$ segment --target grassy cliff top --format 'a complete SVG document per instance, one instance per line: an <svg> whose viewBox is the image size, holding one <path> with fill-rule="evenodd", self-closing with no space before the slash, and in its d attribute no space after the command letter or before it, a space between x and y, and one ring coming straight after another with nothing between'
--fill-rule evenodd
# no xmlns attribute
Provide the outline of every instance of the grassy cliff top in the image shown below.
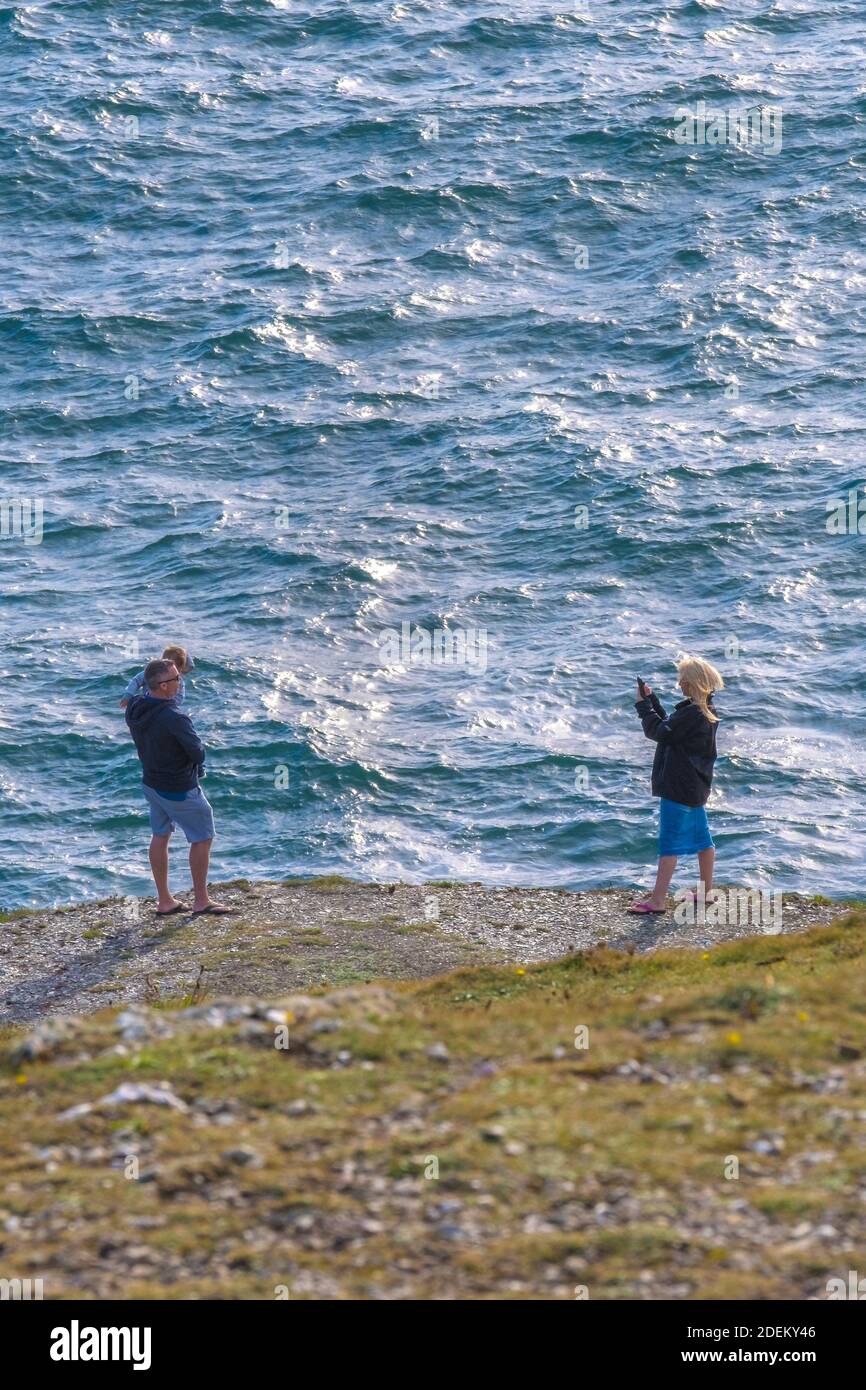
<svg viewBox="0 0 866 1390"><path fill-rule="evenodd" d="M753 932L753 916L735 926L724 922L700 928L677 923L673 916L635 919L624 911L636 895L627 889L578 892L443 883L379 885L332 877L251 884L245 880L215 886L214 895L236 910L230 918L155 917L153 901L131 898L81 903L60 910L20 911L0 919L0 1023L27 1021L51 1013L80 1013L123 1002L150 1001L191 993L271 995L286 991L358 983L382 977L415 979L474 963L506 962L525 965L601 944L639 952L680 945L710 945ZM779 927L785 932L828 921L842 909L830 902L786 894Z"/></svg>
<svg viewBox="0 0 866 1390"><path fill-rule="evenodd" d="M827 1280L861 1267L866 1236L866 970L866 914L858 911L794 934L749 936L706 949L615 951L601 945L556 961L476 965L424 980L354 984L319 993L125 1007L65 1020L47 1018L32 1032L7 1029L0 1078L0 1230L5 1277L43 1277L45 1298L572 1298L584 1287L591 1298L824 1299Z"/></svg>

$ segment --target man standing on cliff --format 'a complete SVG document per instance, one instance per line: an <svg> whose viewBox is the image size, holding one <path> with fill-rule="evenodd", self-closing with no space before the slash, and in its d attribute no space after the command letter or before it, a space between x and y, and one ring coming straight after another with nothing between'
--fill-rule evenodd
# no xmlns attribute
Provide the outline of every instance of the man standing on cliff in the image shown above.
<svg viewBox="0 0 866 1390"><path fill-rule="evenodd" d="M189 717L172 703L181 677L173 662L162 659L150 662L143 671L145 691L131 698L124 714L142 765L143 793L149 804L152 835L149 853L150 864L157 891L157 916L165 916L188 910L169 892L169 839L176 826L180 826L189 842L189 860L194 890L193 915L230 913L230 909L210 900L208 889L208 871L214 824L212 809L199 785L206 754Z"/></svg>

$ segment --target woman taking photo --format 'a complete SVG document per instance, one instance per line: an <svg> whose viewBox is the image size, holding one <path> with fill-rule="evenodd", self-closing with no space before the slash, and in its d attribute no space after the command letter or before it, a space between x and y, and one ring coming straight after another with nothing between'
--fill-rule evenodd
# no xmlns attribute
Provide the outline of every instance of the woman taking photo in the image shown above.
<svg viewBox="0 0 866 1390"><path fill-rule="evenodd" d="M677 664L678 684L684 696L669 717L648 684L638 679L638 699L635 706L646 736L657 743L652 772L652 794L660 798L658 865L655 884L650 896L627 909L632 914L657 914L666 912L667 893L680 855L697 854L703 890L708 894L712 888L715 853L705 807L711 788L715 760L718 717L712 703L713 692L725 688L721 675L707 660L686 656Z"/></svg>

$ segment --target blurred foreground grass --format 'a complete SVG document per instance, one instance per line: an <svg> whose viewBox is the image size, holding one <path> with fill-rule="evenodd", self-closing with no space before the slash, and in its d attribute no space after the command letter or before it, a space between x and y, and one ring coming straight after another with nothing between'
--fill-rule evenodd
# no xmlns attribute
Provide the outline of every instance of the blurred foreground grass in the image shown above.
<svg viewBox="0 0 866 1390"><path fill-rule="evenodd" d="M866 1268L866 913L857 911L801 934L747 938L709 950L630 955L601 948L538 966L466 969L421 982L361 986L267 1002L238 1017L221 1006L103 1011L48 1030L28 1048L26 1030L5 1030L0 1092L0 1276L44 1278L45 1297L172 1298L591 1298L826 1298L826 1279ZM106 1102L122 1084L143 1088Z"/></svg>

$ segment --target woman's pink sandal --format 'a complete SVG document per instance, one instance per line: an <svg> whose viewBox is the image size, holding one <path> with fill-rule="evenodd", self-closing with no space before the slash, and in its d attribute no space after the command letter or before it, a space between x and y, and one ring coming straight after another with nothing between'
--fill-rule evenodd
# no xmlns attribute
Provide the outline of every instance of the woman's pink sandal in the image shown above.
<svg viewBox="0 0 866 1390"><path fill-rule="evenodd" d="M667 909L663 908L659 909L654 907L649 902L641 902L632 905L627 909L627 913L634 915L657 915L666 913Z"/></svg>

